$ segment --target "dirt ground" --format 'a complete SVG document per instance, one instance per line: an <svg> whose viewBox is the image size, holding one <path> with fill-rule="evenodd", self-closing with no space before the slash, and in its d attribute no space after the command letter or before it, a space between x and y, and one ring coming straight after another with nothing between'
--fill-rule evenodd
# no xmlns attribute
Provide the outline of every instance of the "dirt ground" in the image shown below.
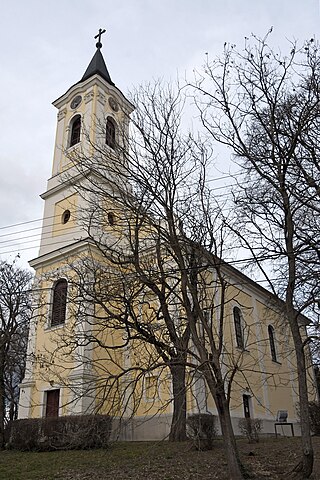
<svg viewBox="0 0 320 480"><path fill-rule="evenodd" d="M82 480L96 479L103 480L119 479L124 480L140 480L144 479L153 480L207 480L211 479L228 480L227 468L222 441L218 440L213 450L205 452L198 452L190 444L148 443L126 444L115 444L109 452L111 463L106 470L102 465L98 472L95 468L84 471L75 476L75 472L66 472L57 478L65 480L77 479ZM257 444L248 444L244 439L238 441L242 461L253 479L287 479L290 472L299 460L300 438L267 438L262 440ZM315 462L313 480L320 480L320 437L315 437L313 442L315 451ZM119 447L122 451L120 454Z"/></svg>

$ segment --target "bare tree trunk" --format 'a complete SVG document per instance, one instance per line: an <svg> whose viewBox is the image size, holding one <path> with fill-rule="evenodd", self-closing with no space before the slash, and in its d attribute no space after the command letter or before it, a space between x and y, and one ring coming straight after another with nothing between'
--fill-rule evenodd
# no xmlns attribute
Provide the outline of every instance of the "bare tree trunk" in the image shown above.
<svg viewBox="0 0 320 480"><path fill-rule="evenodd" d="M299 329L299 327L295 319L291 322L291 330L295 346L295 351L297 364L297 368L299 392L299 403L300 413L301 433L302 455L301 462L295 467L292 473L292 478L301 479L309 478L313 471L314 455L310 431L310 425L308 395L305 355L303 349L303 345ZM289 319L293 318L288 315ZM294 315L293 311L290 315Z"/></svg>
<svg viewBox="0 0 320 480"><path fill-rule="evenodd" d="M295 478L309 478L313 471L314 455L310 432L310 425L308 403L308 396L306 378L306 376L304 372L301 376L301 371L305 372L305 356L304 356L302 345L300 351L297 355L297 361L301 367L298 368L298 381L299 387L300 409L301 432L302 452L302 456L301 469L297 467L295 469Z"/></svg>
<svg viewBox="0 0 320 480"><path fill-rule="evenodd" d="M10 402L9 413L9 420L10 422L16 419L17 417L17 409L15 404L14 401L11 400Z"/></svg>
<svg viewBox="0 0 320 480"><path fill-rule="evenodd" d="M4 348L2 345L0 348L0 449L3 449L5 444L4 433L4 429L5 409L5 394L4 373L4 369L5 357Z"/></svg>
<svg viewBox="0 0 320 480"><path fill-rule="evenodd" d="M175 442L187 440L186 439L186 387L185 383L186 369L185 364L176 364L170 365L170 369L172 378L173 394L173 413L171 427L169 437L169 441Z"/></svg>
<svg viewBox="0 0 320 480"><path fill-rule="evenodd" d="M216 392L215 398L221 429L221 431L224 443L229 473L229 480L240 480L244 478L243 473L244 468L240 460L237 446L232 426L229 408L227 400L225 397L224 392L222 393Z"/></svg>
<svg viewBox="0 0 320 480"><path fill-rule="evenodd" d="M286 290L286 303L287 317L289 322L295 348L299 391L300 416L301 428L302 456L302 461L293 469L293 477L299 479L309 478L312 473L313 467L314 456L311 438L311 434L309 414L309 404L307 383L306 370L306 363L302 340L299 327L299 322L294 307L294 293L297 274L296 263L296 257L294 247L294 225L288 196L284 188L282 192L285 209L286 244L288 256L288 282Z"/></svg>

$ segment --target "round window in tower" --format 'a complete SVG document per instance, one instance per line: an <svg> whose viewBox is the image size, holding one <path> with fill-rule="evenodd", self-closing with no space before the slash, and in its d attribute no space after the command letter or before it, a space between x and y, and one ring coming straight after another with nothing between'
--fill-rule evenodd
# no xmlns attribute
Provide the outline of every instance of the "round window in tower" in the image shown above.
<svg viewBox="0 0 320 480"><path fill-rule="evenodd" d="M62 224L66 224L70 219L71 215L70 210L65 210L62 215L62 216L61 220Z"/></svg>

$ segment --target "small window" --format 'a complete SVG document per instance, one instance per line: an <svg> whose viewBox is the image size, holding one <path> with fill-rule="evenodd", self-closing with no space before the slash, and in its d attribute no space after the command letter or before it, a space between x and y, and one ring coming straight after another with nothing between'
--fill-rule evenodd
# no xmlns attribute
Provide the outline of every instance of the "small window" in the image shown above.
<svg viewBox="0 0 320 480"><path fill-rule="evenodd" d="M59 415L59 402L60 392L59 388L54 390L48 390L46 393L46 403L45 416L48 417L58 417Z"/></svg>
<svg viewBox="0 0 320 480"><path fill-rule="evenodd" d="M71 215L70 210L65 210L62 215L62 216L61 220L62 224L66 224L70 219Z"/></svg>
<svg viewBox="0 0 320 480"><path fill-rule="evenodd" d="M116 125L114 121L111 117L109 117L107 118L106 129L106 144L113 149L115 148L116 138Z"/></svg>
<svg viewBox="0 0 320 480"><path fill-rule="evenodd" d="M54 287L53 294L52 308L51 317L51 326L61 325L65 323L66 312L67 292L67 282L65 279L61 279L56 282Z"/></svg>
<svg viewBox="0 0 320 480"><path fill-rule="evenodd" d="M81 124L81 117L80 115L76 115L73 119L71 124L70 143L69 145L70 147L75 145L80 142Z"/></svg>
<svg viewBox="0 0 320 480"><path fill-rule="evenodd" d="M270 349L271 357L274 362L277 362L277 356L275 344L275 334L274 329L272 325L269 325L268 328L268 332Z"/></svg>
<svg viewBox="0 0 320 480"><path fill-rule="evenodd" d="M233 311L236 340L237 346L239 348L244 349L244 342L242 324L242 317L240 309L238 307L234 307Z"/></svg>

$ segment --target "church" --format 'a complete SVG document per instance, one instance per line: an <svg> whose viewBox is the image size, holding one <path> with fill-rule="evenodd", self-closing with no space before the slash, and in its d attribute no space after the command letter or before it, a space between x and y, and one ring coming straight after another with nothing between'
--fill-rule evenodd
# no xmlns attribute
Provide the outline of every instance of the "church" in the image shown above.
<svg viewBox="0 0 320 480"><path fill-rule="evenodd" d="M238 432L238 421L243 418L261 419L264 433L272 433L279 412L286 412L288 421L294 424L295 433L300 434L297 416L298 391L293 344L280 301L233 266L217 261L216 257L201 250L190 242L184 250L185 258L175 257L163 229L164 222L156 222L154 212L150 213L138 206L128 173L130 160L126 153L130 143L130 117L135 107L112 81L102 54L101 35L105 32L100 29L94 55L82 77L53 103L58 112L52 171L46 190L40 197L45 201L39 255L29 263L35 270L33 297L35 308L30 326L25 378L20 386L19 419L103 413L124 419L120 438L131 440L153 440L167 438L175 411L175 387L172 381L173 365L177 366L184 359L182 407L188 415L203 413L217 415L217 409L210 391L205 365L217 361L222 384L229 403L234 430ZM178 229L177 242L185 237L174 217L165 228ZM144 254L133 259L129 248L138 246ZM158 247L154 232L160 232L165 242ZM196 309L200 324L193 326L191 317ZM197 268L198 275L183 276L185 272ZM196 298L192 296L192 280L197 283ZM300 316L301 328L307 327L307 318ZM310 358L310 391L314 383ZM192 267L176 268L187 260ZM136 236L138 218L144 222ZM189 282L188 291L183 295L184 284ZM167 299L159 308L161 298Z"/></svg>

